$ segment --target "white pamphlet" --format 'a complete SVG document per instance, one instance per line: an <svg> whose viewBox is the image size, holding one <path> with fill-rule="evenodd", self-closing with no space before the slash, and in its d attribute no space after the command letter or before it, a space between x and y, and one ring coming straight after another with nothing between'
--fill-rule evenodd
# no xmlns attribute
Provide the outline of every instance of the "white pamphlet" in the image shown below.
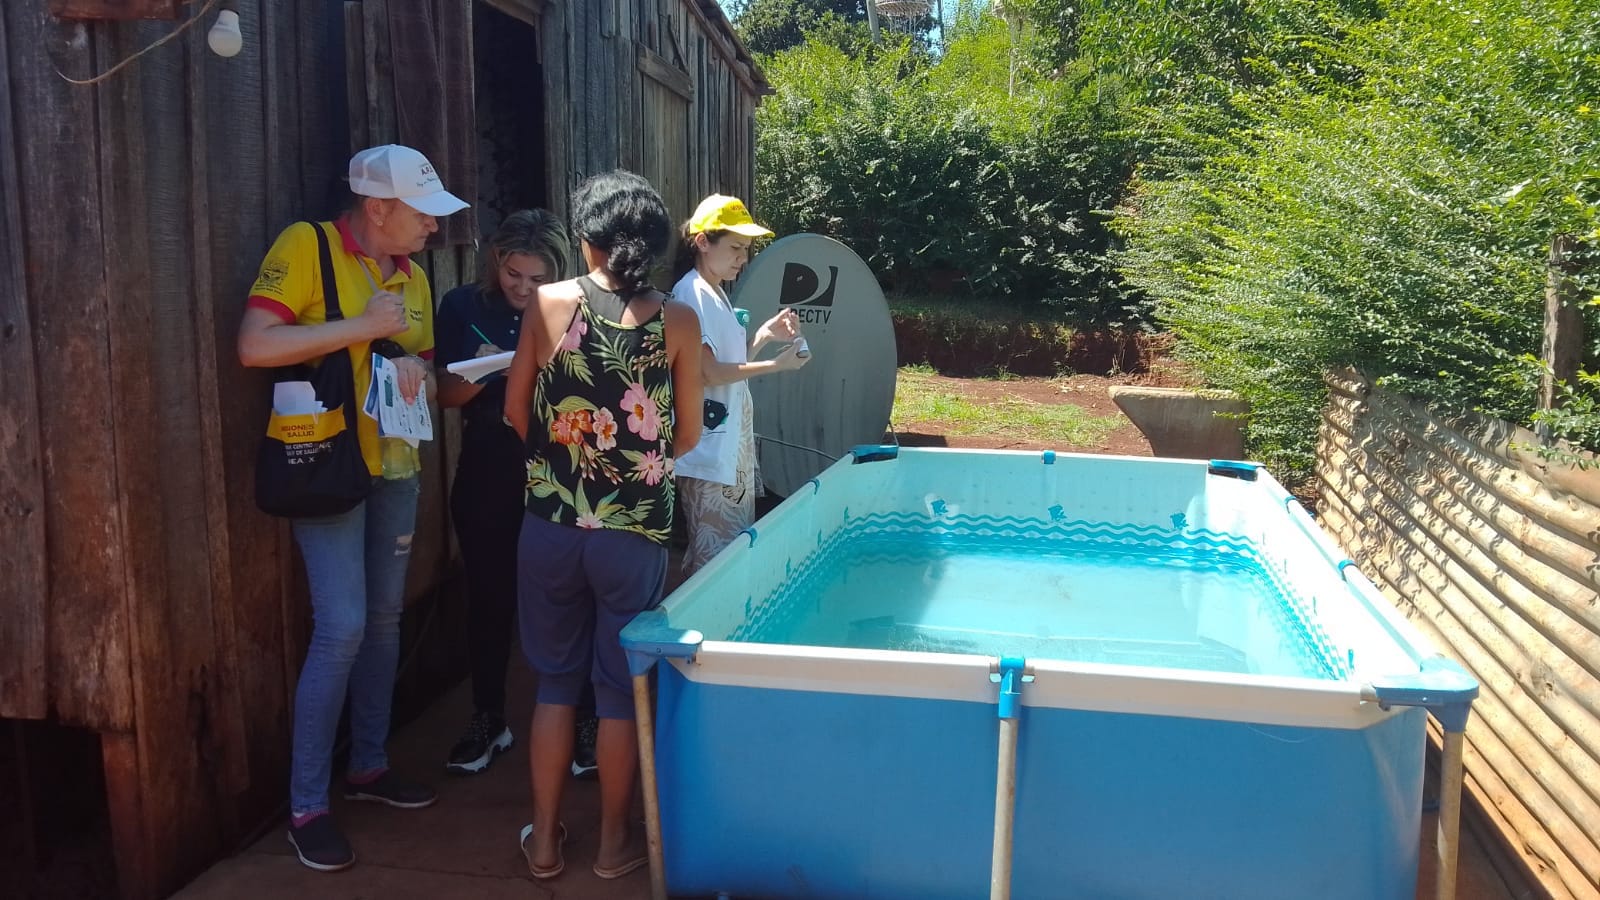
<svg viewBox="0 0 1600 900"><path fill-rule="evenodd" d="M447 366L447 371L457 375L470 382L477 383L509 367L516 351L507 351L500 353L464 360L452 363Z"/></svg>
<svg viewBox="0 0 1600 900"><path fill-rule="evenodd" d="M365 413L378 422L380 436L403 438L414 445L418 440L433 440L433 427L426 397L426 383L419 386L417 397L409 403L402 398L398 385L398 373L392 361L375 354L372 358L372 375L364 408Z"/></svg>

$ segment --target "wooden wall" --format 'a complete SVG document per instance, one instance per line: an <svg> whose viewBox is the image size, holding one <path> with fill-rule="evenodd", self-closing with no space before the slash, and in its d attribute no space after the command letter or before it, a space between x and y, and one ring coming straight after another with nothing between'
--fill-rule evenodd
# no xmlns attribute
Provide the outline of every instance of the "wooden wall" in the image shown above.
<svg viewBox="0 0 1600 900"><path fill-rule="evenodd" d="M1376 389L1355 371L1329 374L1330 401L1323 417L1316 467L1322 486L1321 522L1406 615L1446 653L1466 666L1482 685L1466 734L1467 790L1536 880L1553 898L1600 898L1600 573L1600 469L1579 470L1537 458L1538 437L1505 423L1473 417L1445 420L1419 403Z"/></svg>
<svg viewBox="0 0 1600 900"><path fill-rule="evenodd" d="M365 0L241 0L242 53L228 60L208 52L203 23L96 86L67 83L100 72L173 30L172 22L63 22L50 16L46 0L6 0L0 11L0 224L0 588L0 719L43 719L98 732L120 884L125 897L160 897L220 857L282 807L287 779L290 703L311 626L302 570L285 524L258 513L253 502L253 457L268 410L269 374L240 368L233 349L237 324L259 260L279 230L300 218L326 215L331 185L355 147L407 138L407 128L421 129L443 148L474 148L469 0ZM548 97L547 180L557 213L582 177L620 165L661 181L681 219L701 194L718 190L750 196L750 121L762 84L712 0L492 0L536 10ZM443 433L424 452L425 473L408 593L412 610L435 601L455 570L446 499L455 450L453 420L442 417ZM438 24L436 117L409 101L403 116L394 97L405 63L392 58L391 14ZM420 258L438 294L474 276L476 260L469 227ZM448 185L470 199L475 179ZM437 628L410 622L408 639Z"/></svg>
<svg viewBox="0 0 1600 900"><path fill-rule="evenodd" d="M351 149L339 86L345 54L340 9L322 0L241 3L244 52L226 61L207 50L199 27L96 86L69 85L56 71L84 78L171 32L172 23L66 23L50 18L42 1L26 0L0 10L0 67L8 86L0 95L0 268L7 280L0 321L0 461L5 477L0 489L0 717L44 718L99 731L120 879L125 896L160 896L226 852L284 801L290 704L310 625L301 570L285 526L253 507L253 459L268 405L268 375L237 364L233 337L258 260L279 230L300 217L325 212L330 177L342 171ZM441 469L436 466L428 519L419 524L413 593L444 579L448 562Z"/></svg>
<svg viewBox="0 0 1600 900"><path fill-rule="evenodd" d="M751 199L753 185L753 117L757 102L771 91L714 0L599 0L548 4L541 25L549 132L548 166L552 209L565 217L571 192L587 177L621 166L649 178L662 194L676 223L686 218L703 196L717 191Z"/></svg>

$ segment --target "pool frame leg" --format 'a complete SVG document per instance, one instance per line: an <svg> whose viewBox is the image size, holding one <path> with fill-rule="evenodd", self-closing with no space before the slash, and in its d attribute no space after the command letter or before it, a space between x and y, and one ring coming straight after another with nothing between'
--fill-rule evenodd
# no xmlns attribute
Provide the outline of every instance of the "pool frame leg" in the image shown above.
<svg viewBox="0 0 1600 900"><path fill-rule="evenodd" d="M990 900L1009 900L1011 891L1011 877L1013 853L1013 830L1016 793L1016 752L1019 722L1015 716L999 719L999 743L996 800L991 869Z"/></svg>
<svg viewBox="0 0 1600 900"><path fill-rule="evenodd" d="M646 825L652 900L668 900L664 866L664 858L655 753L653 716L648 671L632 677L642 791Z"/></svg>
<svg viewBox="0 0 1600 900"><path fill-rule="evenodd" d="M1442 735L1440 805L1438 814L1436 900L1455 900L1459 847L1461 802L1464 777L1464 732L1445 729Z"/></svg>
<svg viewBox="0 0 1600 900"><path fill-rule="evenodd" d="M1009 900L1011 893L1014 823L1017 778L1016 761L1021 708L1021 691L1023 684L1033 679L1032 667L1021 657L999 657L990 664L990 680L998 684L997 711L999 721L995 815L991 864L990 900Z"/></svg>

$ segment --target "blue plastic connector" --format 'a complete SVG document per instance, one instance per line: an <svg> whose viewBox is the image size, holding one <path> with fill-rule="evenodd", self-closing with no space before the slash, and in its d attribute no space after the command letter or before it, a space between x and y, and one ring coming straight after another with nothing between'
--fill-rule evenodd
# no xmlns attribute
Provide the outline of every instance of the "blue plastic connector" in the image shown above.
<svg viewBox="0 0 1600 900"><path fill-rule="evenodd" d="M639 614L621 631L620 639L628 660L630 675L637 676L645 674L660 660L670 658L688 659L694 656L705 639L702 633L696 630L678 628L670 624L667 613L660 609L652 609Z"/></svg>
<svg viewBox="0 0 1600 900"><path fill-rule="evenodd" d="M895 445L879 444L861 444L851 449L850 453L853 457L853 464L894 459L898 457L899 447Z"/></svg>
<svg viewBox="0 0 1600 900"><path fill-rule="evenodd" d="M997 712L1000 719L1012 719L1018 716L1021 704L1021 685L1034 677L1027 673L1027 665L1024 658L1016 657L1001 657L998 662L997 671L991 674L991 681L998 681L1000 686Z"/></svg>
<svg viewBox="0 0 1600 900"><path fill-rule="evenodd" d="M1421 670L1415 674L1386 676L1371 683L1372 694L1381 708L1388 709L1394 706L1426 707L1448 732L1463 732L1469 719L1471 703L1479 694L1479 682L1456 662L1439 655L1421 660Z"/></svg>
<svg viewBox="0 0 1600 900"><path fill-rule="evenodd" d="M1208 474L1235 478L1250 482L1257 481L1259 465L1255 463L1215 459L1208 462Z"/></svg>
<svg viewBox="0 0 1600 900"><path fill-rule="evenodd" d="M1042 460L1045 465L1053 465L1056 460L1056 453L1052 450L1045 450L1042 454Z"/></svg>

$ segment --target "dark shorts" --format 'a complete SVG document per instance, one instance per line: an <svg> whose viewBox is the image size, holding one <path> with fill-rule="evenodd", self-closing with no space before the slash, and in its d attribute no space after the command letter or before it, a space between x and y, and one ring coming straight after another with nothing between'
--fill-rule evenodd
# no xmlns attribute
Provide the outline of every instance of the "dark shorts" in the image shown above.
<svg viewBox="0 0 1600 900"><path fill-rule="evenodd" d="M621 629L638 613L654 607L662 600L667 564L666 548L640 535L616 530L570 528L525 514L518 547L518 613L524 655L539 677L537 702L577 707L586 683L593 682L598 717L628 720L634 719L631 678L619 637Z"/></svg>

